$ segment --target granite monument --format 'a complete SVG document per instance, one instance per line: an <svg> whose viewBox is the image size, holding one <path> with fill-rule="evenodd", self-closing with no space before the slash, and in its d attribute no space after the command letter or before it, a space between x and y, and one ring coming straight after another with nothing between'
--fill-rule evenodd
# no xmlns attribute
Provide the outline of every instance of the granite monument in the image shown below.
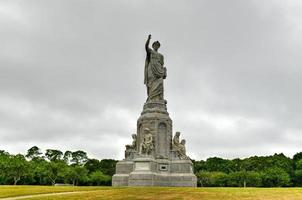
<svg viewBox="0 0 302 200"><path fill-rule="evenodd" d="M137 122L137 133L132 135L133 141L131 145L126 145L125 155L125 159L118 162L116 166L116 173L112 179L112 186L177 186L196 187L197 183L197 179L193 172L193 167L190 159L186 154L185 141L183 138L180 142L180 132L176 132L172 139L172 122L167 111L167 102L164 98L164 80L167 76L167 71L164 65L164 56L158 50L161 44L156 40L152 45L152 49L148 47L152 36L149 35L145 45L146 55L144 74L144 83L147 89L147 99L144 105L143 110Z"/></svg>

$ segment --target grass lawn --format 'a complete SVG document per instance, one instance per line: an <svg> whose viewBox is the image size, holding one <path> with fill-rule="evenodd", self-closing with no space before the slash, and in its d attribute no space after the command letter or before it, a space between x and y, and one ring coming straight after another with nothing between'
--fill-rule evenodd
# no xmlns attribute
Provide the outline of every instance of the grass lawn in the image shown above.
<svg viewBox="0 0 302 200"><path fill-rule="evenodd" d="M96 190L100 190L106 187L81 187L61 186L55 186L57 187L51 186L1 186L0 184L0 199L6 197L11 197L28 195L39 194L55 193L60 192L66 192L79 191Z"/></svg>
<svg viewBox="0 0 302 200"><path fill-rule="evenodd" d="M0 197L23 196L21 195L40 194L62 192L79 191L83 191L82 193L68 194L64 194L52 196L42 196L34 198L26 198L27 200L32 199L37 199L58 200L62 199L71 200L85 199L93 200L97 199L102 200L109 200L113 199L126 200L134 200L138 199L151 200L163 199L172 200L302 200L302 188L181 188L159 187L123 187L119 188L107 187L69 187L31 186L0 186Z"/></svg>

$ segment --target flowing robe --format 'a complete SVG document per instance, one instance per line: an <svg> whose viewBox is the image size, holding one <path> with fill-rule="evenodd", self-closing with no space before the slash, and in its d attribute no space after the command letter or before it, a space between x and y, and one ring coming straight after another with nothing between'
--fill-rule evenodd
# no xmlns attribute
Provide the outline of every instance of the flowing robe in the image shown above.
<svg viewBox="0 0 302 200"><path fill-rule="evenodd" d="M179 148L180 144L179 140L179 136L175 135L173 138L172 143L172 149L177 151Z"/></svg>
<svg viewBox="0 0 302 200"><path fill-rule="evenodd" d="M163 94L164 90L163 85L163 81L166 77L166 68L163 67L164 63L164 59L163 55L151 49L148 49L147 54L147 56L145 64L145 71L144 84L146 84L148 97L147 101L159 100L163 100Z"/></svg>

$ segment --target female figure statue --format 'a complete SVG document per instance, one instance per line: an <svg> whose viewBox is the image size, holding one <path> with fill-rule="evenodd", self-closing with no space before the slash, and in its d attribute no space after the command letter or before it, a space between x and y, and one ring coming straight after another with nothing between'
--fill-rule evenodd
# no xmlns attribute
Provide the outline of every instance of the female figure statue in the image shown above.
<svg viewBox="0 0 302 200"><path fill-rule="evenodd" d="M179 159L188 159L190 158L186 155L186 151L185 144L186 142L183 138L180 143L179 141L180 133L181 132L176 132L173 138L172 143L172 150L174 150L176 152Z"/></svg>
<svg viewBox="0 0 302 200"><path fill-rule="evenodd" d="M153 50L149 48L150 38L151 40L151 35L149 35L145 45L145 48L147 53L145 65L144 79L144 83L147 87L147 94L148 96L147 101L152 101L163 100L163 94L164 90L163 85L163 81L166 77L166 68L162 65L164 65L164 59L163 55L158 52L159 46L160 48L160 43L156 40L152 45Z"/></svg>
<svg viewBox="0 0 302 200"><path fill-rule="evenodd" d="M188 159L190 158L186 155L186 151L185 144L186 142L183 138L180 143L180 145L178 151L178 155L180 159Z"/></svg>
<svg viewBox="0 0 302 200"><path fill-rule="evenodd" d="M172 143L172 149L177 151L179 148L180 144L179 140L180 134L180 132L176 132L173 138Z"/></svg>

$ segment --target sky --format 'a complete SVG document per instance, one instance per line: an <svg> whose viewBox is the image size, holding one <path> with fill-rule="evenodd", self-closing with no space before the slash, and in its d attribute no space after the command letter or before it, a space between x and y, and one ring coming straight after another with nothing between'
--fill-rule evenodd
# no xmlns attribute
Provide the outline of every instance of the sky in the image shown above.
<svg viewBox="0 0 302 200"><path fill-rule="evenodd" d="M150 33L153 41L158 39L161 44L160 52L164 55L168 75L164 83L168 111L173 122L173 132L180 131L181 137L186 139L187 154L194 159L204 159L215 156L226 158L243 158L255 155L269 155L281 152L290 157L302 150L302 96L301 92L302 80L302 2L298 0L251 0L247 1L237 0L165 0L14 0L0 0L0 148L11 153L26 153L27 149L35 145L44 150L49 149L72 150L85 150L90 157L100 159L108 158L123 159L125 145L131 143L131 134L136 133L136 122L142 110L146 97L146 89L143 83L143 74L145 58L144 44Z"/></svg>

